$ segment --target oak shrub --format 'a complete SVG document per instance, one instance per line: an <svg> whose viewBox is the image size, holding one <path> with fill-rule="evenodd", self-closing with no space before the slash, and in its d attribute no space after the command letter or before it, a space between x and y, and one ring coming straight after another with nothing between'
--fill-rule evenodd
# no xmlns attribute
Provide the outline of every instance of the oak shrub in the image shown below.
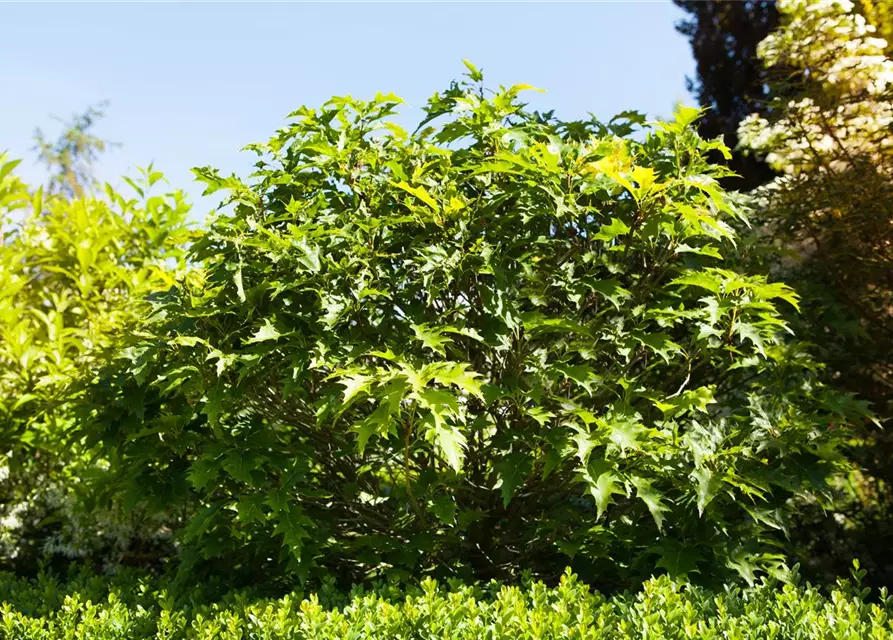
<svg viewBox="0 0 893 640"><path fill-rule="evenodd" d="M247 181L203 167L196 176L227 199L189 255L195 270L157 301L154 313L92 386L78 434L108 460L110 473L99 494L167 517L178 535L184 570L206 564L256 576L334 576L344 581L436 575L469 579L510 578L525 570L554 582L569 563L585 579L608 587L644 579L655 570L705 579L785 572L780 548L789 500L799 494L822 500L829 478L843 463L836 449L859 405L820 386L812 363L786 331L778 306L798 304L789 287L721 267L740 210L715 182L726 170L708 163L704 154L724 147L694 133L695 109L678 108L673 121L648 123L632 112L608 122L565 122L529 109L517 99L524 86L485 91L479 71L469 65L469 76L430 98L420 127L409 133L394 121L398 97L335 98L318 109L301 108L268 142L249 146L259 157L256 171Z"/></svg>

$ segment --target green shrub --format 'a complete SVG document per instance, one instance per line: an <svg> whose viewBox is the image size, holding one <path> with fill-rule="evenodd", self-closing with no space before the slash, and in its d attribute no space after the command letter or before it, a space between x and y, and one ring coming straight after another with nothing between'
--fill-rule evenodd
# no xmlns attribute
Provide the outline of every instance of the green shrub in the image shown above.
<svg viewBox="0 0 893 640"><path fill-rule="evenodd" d="M205 168L195 171L210 191L227 190L229 204L190 251L197 269L160 302L156 315L92 389L93 410L81 427L87 444L100 446L118 480L108 489L128 502L177 518L186 566L203 559L268 579L285 568L299 576L333 573L346 582L388 576L510 577L525 569L552 581L569 562L585 578L603 585L647 578L657 567L676 575L700 573L701 577L784 570L772 536L784 527L787 500L797 494L821 495L840 460L835 449L857 404L824 391L804 354L781 339L786 328L775 303L796 305L796 296L782 284L719 268L734 236L727 222L739 214L715 181L724 171L704 159L722 144L701 140L690 126L699 112L680 107L674 121L649 124L633 113L609 122L565 122L528 110L516 98L525 85L488 93L474 69L466 80L431 98L418 131L409 133L389 119L401 100L389 94L368 102L337 97L318 110L301 109L270 142L251 146L262 157L249 183Z"/></svg>
<svg viewBox="0 0 893 640"><path fill-rule="evenodd" d="M279 598L260 598L248 593L232 593L211 604L193 595L176 597L161 583L127 574L107 582L84 575L65 585L45 576L30 583L6 575L0 576L0 634L6 640L56 640L61 638L101 640L145 638L239 640L310 639L314 640L381 639L441 639L494 640L601 639L846 640L885 639L893 637L893 598L883 590L873 604L857 583L841 582L827 595L813 587L762 583L753 588L712 591L674 581L666 577L648 580L638 592L627 592L608 598L587 588L571 574L564 575L555 589L531 582L520 588L491 583L480 588L455 584L447 588L430 579L406 591L384 585L367 591L356 587L349 595L327 590L319 594L292 593Z"/></svg>
<svg viewBox="0 0 893 640"><path fill-rule="evenodd" d="M102 192L74 197L63 192L52 195L24 184L14 173L17 163L0 154L0 562L14 561L20 565L50 551L77 556L110 542L127 544L133 527L120 528L118 518L102 518L105 526L95 527L96 513L83 520L84 508L74 496L86 474L99 470L88 453L73 446L70 437L78 389L74 384L101 363L120 333L131 331L149 308L145 296L169 287L173 277L168 268L183 257L184 225L189 209L181 193L148 194L150 187L161 179L160 173L149 170L123 194L107 187Z"/></svg>

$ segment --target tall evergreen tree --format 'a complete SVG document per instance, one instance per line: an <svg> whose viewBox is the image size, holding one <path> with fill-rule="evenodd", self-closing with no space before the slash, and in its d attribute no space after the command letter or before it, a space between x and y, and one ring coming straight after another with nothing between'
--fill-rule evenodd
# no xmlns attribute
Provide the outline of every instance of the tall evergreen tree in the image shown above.
<svg viewBox="0 0 893 640"><path fill-rule="evenodd" d="M35 145L33 150L37 152L39 161L46 166L50 173L46 189L49 194L60 193L69 197L80 197L98 184L94 174L93 167L100 155L116 145L95 135L92 131L96 124L105 115L106 101L90 107L85 112L75 115L67 122L57 118L64 126L62 133L54 140L48 139L40 128L36 129L34 136Z"/></svg>
<svg viewBox="0 0 893 640"><path fill-rule="evenodd" d="M767 97L766 71L756 55L756 47L778 24L778 13L774 2L749 0L744 1L712 0L673 0L676 5L688 12L689 18L677 25L677 30L689 39L697 66L697 78L688 78L688 88L708 111L699 124L700 133L707 138L723 136L726 143L734 151L729 165L741 178L727 178L726 187L746 191L764 183L775 175L762 160L735 151L738 141L737 129L740 121L760 107Z"/></svg>

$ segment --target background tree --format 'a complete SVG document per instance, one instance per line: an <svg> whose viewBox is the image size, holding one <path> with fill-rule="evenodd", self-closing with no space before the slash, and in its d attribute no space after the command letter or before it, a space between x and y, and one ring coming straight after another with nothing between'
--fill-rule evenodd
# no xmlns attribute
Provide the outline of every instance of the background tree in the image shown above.
<svg viewBox="0 0 893 640"><path fill-rule="evenodd" d="M98 120L105 116L106 101L95 106L89 107L84 113L74 115L69 122L63 122L63 131L55 141L48 140L40 127L34 133L35 145L34 149L38 154L38 159L46 166L50 173L46 190L48 194L62 194L69 197L79 197L97 185L93 171L93 167L100 154L116 145L91 133Z"/></svg>
<svg viewBox="0 0 893 640"><path fill-rule="evenodd" d="M701 105L707 109L698 124L699 133L707 139L721 136L733 152L728 164L740 178L728 177L724 184L730 188L745 191L749 190L772 179L774 172L761 159L737 151L739 123L747 116L763 106L768 96L767 91L768 75L766 69L757 56L757 46L778 26L778 14L775 1L685 0L674 0L675 4L690 14L689 18L677 26L678 31L689 38L696 63L697 77L688 79L688 87Z"/></svg>
<svg viewBox="0 0 893 640"><path fill-rule="evenodd" d="M806 313L794 322L799 333L813 340L830 382L870 400L888 430L893 409L893 114L893 63L886 54L890 47L864 15L873 16L883 24L888 14L868 4L860 7L847 0L825 1L788 0L777 4L784 17L783 26L759 45L759 56L769 68L785 68L781 93L772 97L768 111L751 115L740 124L742 146L760 155L781 175L754 193L758 234L773 271L802 293ZM893 474L889 463L893 450L893 440L885 431L865 430L857 453L870 476L851 478L852 504L834 519L820 518L813 523L811 547L804 555L832 575L850 562L853 554L871 563L873 575L880 581L893 576L893 527L889 524L893 510Z"/></svg>
<svg viewBox="0 0 893 640"><path fill-rule="evenodd" d="M728 165L738 176L724 179L724 185L731 189L748 191L772 180L777 173L761 157L739 149L739 125L747 116L758 111L765 113L772 108L772 101L788 90L784 81L788 71L776 62L770 69L757 56L757 46L779 26L779 14L776 0L672 0L691 16L677 25L677 30L689 39L696 64L696 77L687 79L688 88L701 106L707 109L698 124L699 132L708 139L720 136L733 152ZM888 43L886 53L890 54L893 38L893 4L884 0L859 0L855 7Z"/></svg>

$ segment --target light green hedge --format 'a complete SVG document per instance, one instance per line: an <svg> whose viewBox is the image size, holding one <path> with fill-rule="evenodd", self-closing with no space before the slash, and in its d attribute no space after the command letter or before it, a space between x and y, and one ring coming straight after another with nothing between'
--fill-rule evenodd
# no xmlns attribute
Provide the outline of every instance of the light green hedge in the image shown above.
<svg viewBox="0 0 893 640"><path fill-rule="evenodd" d="M310 638L324 640L437 638L464 639L673 639L823 639L832 640L893 638L893 595L871 593L846 580L829 592L812 587L765 583L749 589L729 588L719 592L681 584L665 577L649 580L640 591L605 598L568 575L553 589L536 582L523 588L492 584L484 587L442 586L430 580L407 592L390 586L342 595L329 588L305 598L299 591L273 600L244 592L232 593L209 605L196 591L177 596L154 580L127 573L110 579L81 575L63 583L47 576L31 581L0 574L0 635L4 640L190 638L229 640Z"/></svg>

